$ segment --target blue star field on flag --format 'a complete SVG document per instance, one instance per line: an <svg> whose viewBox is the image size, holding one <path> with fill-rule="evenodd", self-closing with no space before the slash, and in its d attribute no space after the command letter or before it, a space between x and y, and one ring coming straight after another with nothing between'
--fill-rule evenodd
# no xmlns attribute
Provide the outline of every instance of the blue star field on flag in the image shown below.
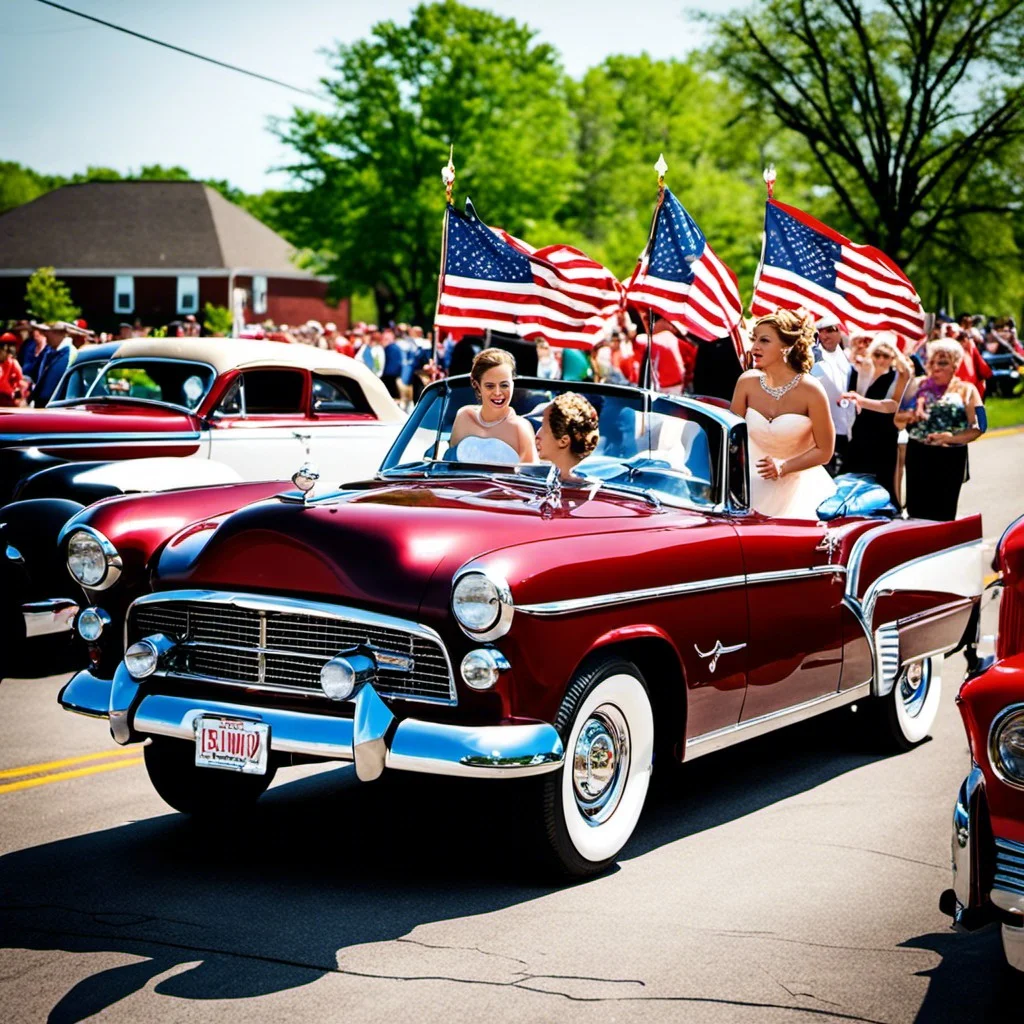
<svg viewBox="0 0 1024 1024"><path fill-rule="evenodd" d="M841 246L824 235L813 230L776 206L769 204L766 209L765 223L766 239L765 262L774 266L786 269L828 290L834 290L836 286L836 266L842 257Z"/></svg>
<svg viewBox="0 0 1024 1024"><path fill-rule="evenodd" d="M446 272L457 276L482 280L515 283L531 283L533 280L529 258L511 247L478 218L471 202L467 199L465 216L452 207L448 225L448 246L446 262Z"/></svg>
<svg viewBox="0 0 1024 1024"><path fill-rule="evenodd" d="M682 205L670 191L666 189L658 220L648 272L656 277L681 283L692 283L694 276L691 264L703 255L706 243L703 233Z"/></svg>

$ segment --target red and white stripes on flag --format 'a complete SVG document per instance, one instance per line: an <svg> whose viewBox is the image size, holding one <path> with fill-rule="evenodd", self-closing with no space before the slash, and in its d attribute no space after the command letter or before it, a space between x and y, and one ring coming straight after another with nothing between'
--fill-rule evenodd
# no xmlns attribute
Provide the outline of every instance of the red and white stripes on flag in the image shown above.
<svg viewBox="0 0 1024 1024"><path fill-rule="evenodd" d="M817 318L832 312L852 331L867 332L889 330L915 341L925 337L925 317L919 296L906 275L885 253L875 247L857 244L802 211L771 199L766 204L764 250L754 289L752 311L755 316L765 315L780 307L790 309L805 308Z"/></svg>
<svg viewBox="0 0 1024 1024"><path fill-rule="evenodd" d="M703 340L714 340L734 334L741 322L743 307L735 274L713 251L698 226L675 196L666 188L655 217L650 240L627 287L627 301L641 311L649 309L668 320L679 329Z"/></svg>
<svg viewBox="0 0 1024 1024"><path fill-rule="evenodd" d="M591 348L615 321L623 307L623 288L610 271L575 248L559 245L537 249L499 229L491 229L480 220L468 199L464 215L450 205L446 212L443 264L435 326L457 338L467 334L481 334L488 329L534 340L543 338L560 347Z"/></svg>

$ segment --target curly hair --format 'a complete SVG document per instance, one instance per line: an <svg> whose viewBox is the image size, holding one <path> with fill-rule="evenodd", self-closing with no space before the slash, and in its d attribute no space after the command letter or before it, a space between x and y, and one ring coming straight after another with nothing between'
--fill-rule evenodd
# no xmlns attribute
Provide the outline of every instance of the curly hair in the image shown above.
<svg viewBox="0 0 1024 1024"><path fill-rule="evenodd" d="M557 438L568 436L570 440L570 452L582 458L590 455L596 447L599 439L598 414L589 401L578 393L568 392L556 397L550 404L548 420L552 435Z"/></svg>
<svg viewBox="0 0 1024 1024"><path fill-rule="evenodd" d="M483 350L476 355L473 361L470 373L471 379L478 386L483 376L488 370L505 365L509 366L514 378L516 370L515 359L511 353L502 349L491 347Z"/></svg>
<svg viewBox="0 0 1024 1024"><path fill-rule="evenodd" d="M788 365L798 373L808 373L814 364L812 348L815 337L814 321L810 314L779 308L773 313L758 318L753 325L753 329L765 324L774 328L783 344L788 350L786 357Z"/></svg>

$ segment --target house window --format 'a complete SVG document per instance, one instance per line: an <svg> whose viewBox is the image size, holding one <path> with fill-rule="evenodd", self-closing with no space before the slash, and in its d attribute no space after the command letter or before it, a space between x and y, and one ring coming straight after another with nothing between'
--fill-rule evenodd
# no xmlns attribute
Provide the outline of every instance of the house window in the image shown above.
<svg viewBox="0 0 1024 1024"><path fill-rule="evenodd" d="M178 276L177 281L177 314L194 314L198 312L199 290L199 280L197 276Z"/></svg>
<svg viewBox="0 0 1024 1024"><path fill-rule="evenodd" d="M114 289L114 313L129 314L134 312L134 278L130 276L115 276Z"/></svg>
<svg viewBox="0 0 1024 1024"><path fill-rule="evenodd" d="M266 276L254 276L252 280L252 312L255 314L265 314L267 310L268 280Z"/></svg>

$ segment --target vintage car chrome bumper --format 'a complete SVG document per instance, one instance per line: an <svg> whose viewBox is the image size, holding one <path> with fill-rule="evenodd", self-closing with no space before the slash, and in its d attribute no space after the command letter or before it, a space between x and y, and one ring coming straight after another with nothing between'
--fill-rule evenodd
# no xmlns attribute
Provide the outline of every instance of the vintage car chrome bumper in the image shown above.
<svg viewBox="0 0 1024 1024"><path fill-rule="evenodd" d="M40 636L70 632L80 607L73 600L65 598L52 598L42 601L23 604L21 610L25 626L25 635L27 639Z"/></svg>
<svg viewBox="0 0 1024 1024"><path fill-rule="evenodd" d="M398 721L371 685L363 685L353 700L353 718L254 706L225 701L145 693L121 663L112 681L100 679L86 670L75 675L57 697L67 711L109 719L113 738L122 745L154 735L193 741L196 716L211 714L261 721L270 726L270 750L355 763L358 777L366 781L378 777L385 767L405 771L469 777L509 778L540 774L558 769L564 761L563 745L555 727L543 722L490 726L463 726L407 718Z"/></svg>

